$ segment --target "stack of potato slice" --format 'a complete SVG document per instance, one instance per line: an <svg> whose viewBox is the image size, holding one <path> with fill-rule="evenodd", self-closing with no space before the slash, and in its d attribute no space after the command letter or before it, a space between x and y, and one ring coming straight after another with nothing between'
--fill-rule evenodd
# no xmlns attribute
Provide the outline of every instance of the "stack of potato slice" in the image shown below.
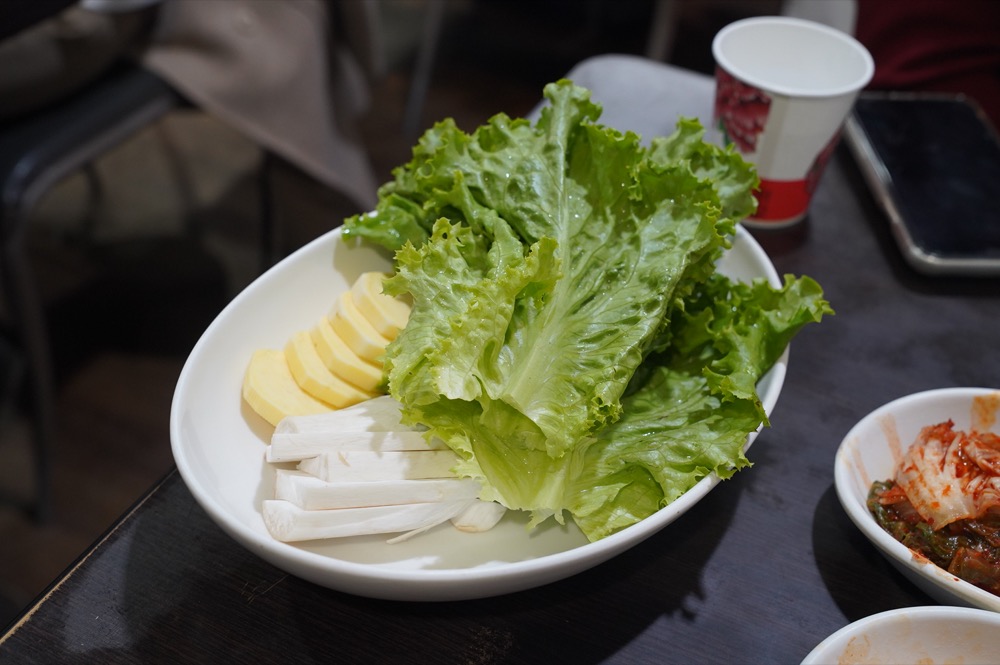
<svg viewBox="0 0 1000 665"><path fill-rule="evenodd" d="M350 406L384 393L382 359L386 347L406 324L410 310L407 303L383 293L382 284L387 275L379 272L368 272L359 276L350 289L341 294L328 315L321 318L314 328L294 333L283 349L259 349L252 356L244 378L242 394L248 406L275 427L285 416L318 414Z"/></svg>

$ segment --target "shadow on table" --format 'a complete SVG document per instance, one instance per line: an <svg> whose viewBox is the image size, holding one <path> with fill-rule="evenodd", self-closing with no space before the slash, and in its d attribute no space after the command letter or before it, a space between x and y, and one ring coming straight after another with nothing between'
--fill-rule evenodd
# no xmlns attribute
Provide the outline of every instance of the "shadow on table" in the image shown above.
<svg viewBox="0 0 1000 665"><path fill-rule="evenodd" d="M593 663L606 661L665 615L684 622L693 621L705 592L701 585L702 569L712 555L735 512L741 485L724 482L691 510L645 542L607 562L562 581L518 593L468 602L428 604L411 604L359 599L348 601L359 610L352 625L339 627L342 635L363 629L370 615L393 616L399 623L438 639L446 634L460 643L429 645L421 653L413 653L413 643L395 644L390 640L379 645L379 656L390 662L524 662L558 662ZM650 654L660 660L664 653Z"/></svg>
<svg viewBox="0 0 1000 665"><path fill-rule="evenodd" d="M60 662L200 662L225 653L227 661L258 663L383 662L402 663L600 662L610 658L660 619L685 625L696 620L698 603L708 594L701 584L703 569L725 533L741 495L739 483L723 483L686 514L638 546L605 563L566 580L515 594L467 602L415 603L372 600L332 591L286 574L240 546L214 524L195 501L175 472L125 525L109 533L96 554L60 585L59 597L7 646L21 654L45 659L60 653ZM700 644L678 645L674 660L696 659Z"/></svg>
<svg viewBox="0 0 1000 665"><path fill-rule="evenodd" d="M813 521L813 546L816 563L828 591L849 622L884 611L903 607L938 604L911 583L888 562L848 517L837 498L835 488L831 485L817 503ZM859 594L857 589L867 589L869 593Z"/></svg>
<svg viewBox="0 0 1000 665"><path fill-rule="evenodd" d="M743 224L769 257L773 260L795 251L808 242L811 230L811 223L808 217L800 222L788 227L770 228Z"/></svg>

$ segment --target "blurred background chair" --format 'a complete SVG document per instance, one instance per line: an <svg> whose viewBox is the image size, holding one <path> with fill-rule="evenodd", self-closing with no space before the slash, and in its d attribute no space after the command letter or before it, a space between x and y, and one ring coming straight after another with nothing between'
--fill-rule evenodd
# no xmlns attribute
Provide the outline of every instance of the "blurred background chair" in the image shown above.
<svg viewBox="0 0 1000 665"><path fill-rule="evenodd" d="M42 0L5 7L0 27L4 61L0 122L0 292L4 309L6 401L17 401L24 390L32 427L35 496L26 508L39 522L48 520L51 509L51 458L56 425L53 363L43 305L36 285L25 242L30 213L48 190L70 173L89 166L91 162L176 106L180 99L161 79L119 57L134 37L141 33L146 9L158 0L133 0L121 15L104 17L69 0ZM97 193L97 179L91 176L90 182ZM96 40L86 39L92 31Z"/></svg>
<svg viewBox="0 0 1000 665"><path fill-rule="evenodd" d="M352 121L368 107L368 85L384 74L386 53L379 1L291 0L279 3L232 0L225 2L190 2L176 0L38 0L0 17L0 39L25 39L23 44L7 42L6 61L0 64L0 108L0 303L5 313L0 329L0 398L10 402L23 395L32 426L35 497L29 508L43 522L51 511L51 459L56 426L56 373L44 306L25 243L32 212L50 189L78 170L87 174L92 200L100 195L101 183L91 165L105 154L178 107L192 107L214 116L251 140L261 151L255 190L259 195L260 271L264 270L290 250L298 240L282 238L271 211L275 204L270 174L276 162L289 164L324 187L341 192L362 211L375 202L376 180ZM444 0L429 0L404 125L416 133L444 11ZM22 75L16 68L30 70L36 60L49 60L52 66ZM93 49L88 32L93 32L99 49Z"/></svg>
<svg viewBox="0 0 1000 665"><path fill-rule="evenodd" d="M50 483L49 470L55 424L55 403L52 359L44 312L25 247L28 219L35 205L53 185L69 174L90 164L97 158L161 117L180 103L180 97L157 76L138 66L123 62L88 86L58 103L0 126L0 190L2 194L0 213L0 282L14 349L22 351L35 439L36 493L33 512L38 519L45 520L49 514ZM9 370L16 370L18 354L14 352Z"/></svg>

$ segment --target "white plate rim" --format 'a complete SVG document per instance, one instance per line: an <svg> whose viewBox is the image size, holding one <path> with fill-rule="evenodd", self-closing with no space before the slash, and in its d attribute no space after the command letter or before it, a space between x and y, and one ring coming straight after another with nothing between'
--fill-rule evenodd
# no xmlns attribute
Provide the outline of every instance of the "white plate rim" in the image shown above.
<svg viewBox="0 0 1000 665"><path fill-rule="evenodd" d="M601 540L568 550L531 559L481 567L431 570L427 569L411 570L360 564L301 549L292 544L277 541L235 518L199 483L184 445L183 403L185 382L220 321L254 295L255 289L276 271L291 270L301 255L315 249L317 245L335 242L341 231L339 227L317 238L284 259L238 294L208 327L192 350L179 376L171 406L170 425L171 449L180 475L197 502L217 525L247 549L287 572L327 587L369 597L403 600L454 600L484 597L521 590L565 578L601 563L638 544L673 521L707 495L721 480L715 473L706 477L678 499L643 521ZM746 254L772 286L780 287L782 282L769 258L749 232L739 225L732 249ZM777 402L787 370L789 352L788 347L766 376L769 388L761 397L769 417ZM745 448L749 448L759 433L760 429L749 434Z"/></svg>

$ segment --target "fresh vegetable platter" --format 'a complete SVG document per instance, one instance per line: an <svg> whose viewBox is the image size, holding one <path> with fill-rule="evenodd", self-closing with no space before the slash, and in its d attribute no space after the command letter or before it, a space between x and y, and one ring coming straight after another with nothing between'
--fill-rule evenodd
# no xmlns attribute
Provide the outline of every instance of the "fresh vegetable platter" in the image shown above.
<svg viewBox="0 0 1000 665"><path fill-rule="evenodd" d="M806 278L780 280L766 256L736 221L752 208L753 173L732 154L703 144L697 123L682 120L675 135L642 147L638 137L598 126L599 110L581 89L563 81L545 89L551 105L536 125L499 116L470 137L445 121L423 136L410 164L382 189L380 207L302 248L251 285L222 312L195 347L179 380L171 415L172 444L178 469L200 505L236 540L292 574L335 588L373 597L434 600L488 596L546 583L595 565L650 536L691 507L724 477L749 464L743 453L774 406L783 381L788 341L798 328L830 311L817 284ZM274 492L274 471L263 454L274 428L240 400L240 388L250 356L260 348L281 348L296 331L309 328L359 276L372 270L397 274L394 290L414 298L410 320L386 355L388 387L410 421L432 430L466 458L468 475L484 481L485 497L513 508L496 527L482 534L441 528L390 546L382 534L290 544L275 541L265 530L260 507ZM718 438L719 450L680 473L640 460L666 417L677 441ZM460 439L482 441L501 431L519 454L502 453L496 442L464 449ZM491 318L471 344L453 326ZM457 401L499 420L454 415ZM537 468L527 475L510 471L527 464ZM490 359L508 363L491 374ZM440 371L446 360L462 371Z"/></svg>

